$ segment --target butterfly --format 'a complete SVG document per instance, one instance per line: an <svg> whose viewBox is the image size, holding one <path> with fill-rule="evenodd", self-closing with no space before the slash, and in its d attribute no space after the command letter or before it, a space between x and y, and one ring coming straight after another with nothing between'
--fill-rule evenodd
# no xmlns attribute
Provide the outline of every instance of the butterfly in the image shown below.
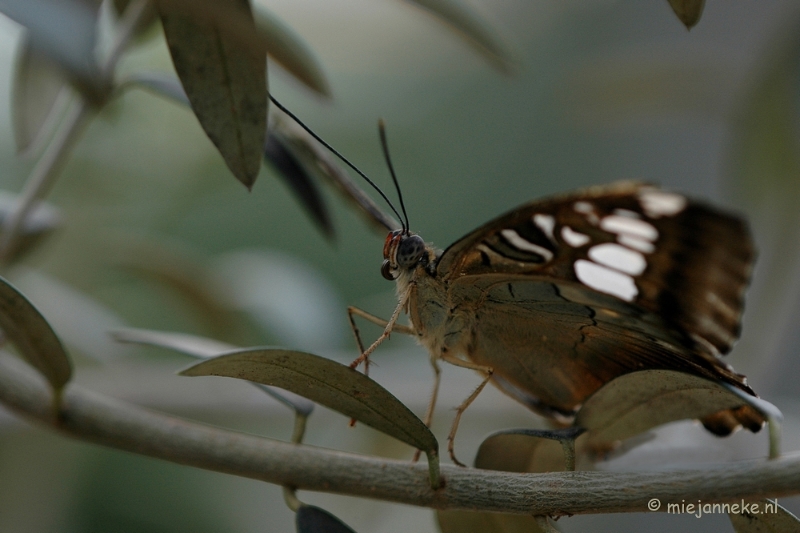
<svg viewBox="0 0 800 533"><path fill-rule="evenodd" d="M676 370L732 385L755 397L745 378L721 360L739 336L744 290L748 284L755 251L744 220L681 195L638 182L619 182L527 203L469 233L441 252L405 227L388 233L383 250L382 276L396 282L399 304L388 322L351 307L350 317L362 354L351 366L358 366L392 332L410 333L428 350L435 373L434 391L424 422L431 423L440 376L439 360L475 370L485 376L482 384L459 406L448 440L448 449L454 462L453 440L462 413L489 381L533 411L561 423L569 423L587 397L618 376L644 369ZM763 426L764 417L749 405L712 414L701 421L710 432L725 436L741 425L755 432ZM353 318L355 314L385 327L383 335L364 351ZM402 311L410 317L410 326L397 323Z"/></svg>

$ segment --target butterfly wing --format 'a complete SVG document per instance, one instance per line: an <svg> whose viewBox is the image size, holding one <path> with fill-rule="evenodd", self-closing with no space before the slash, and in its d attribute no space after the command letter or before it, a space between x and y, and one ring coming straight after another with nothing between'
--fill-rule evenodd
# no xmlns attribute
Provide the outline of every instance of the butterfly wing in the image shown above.
<svg viewBox="0 0 800 533"><path fill-rule="evenodd" d="M753 257L753 246L745 224L737 218L680 196L639 183L623 182L525 205L495 220L450 246L435 265L454 303L478 301L473 337L463 350L473 361L493 367L500 387L542 412L569 414L603 384L624 373L645 369L672 369L730 383L754 395L744 380L717 357L730 350L739 333L744 289L748 283ZM761 417L751 410L737 416L750 428L760 427ZM707 421L719 433L730 431L737 422L720 414L727 422Z"/></svg>

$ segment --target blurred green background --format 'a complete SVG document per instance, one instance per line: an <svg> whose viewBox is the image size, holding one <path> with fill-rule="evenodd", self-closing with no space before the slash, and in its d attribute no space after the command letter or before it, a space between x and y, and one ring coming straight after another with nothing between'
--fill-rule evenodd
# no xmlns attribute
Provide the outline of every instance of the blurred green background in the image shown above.
<svg viewBox="0 0 800 533"><path fill-rule="evenodd" d="M500 75L459 38L421 10L400 1L340 0L333 2L261 1L306 40L325 68L335 96L332 101L319 100L278 68L270 68L270 92L394 196L378 143L377 118L383 117L413 230L442 248L500 213L538 196L619 179L650 180L747 214L760 252L745 316L743 338L728 359L760 395L778 405L786 416L784 450L800 448L800 428L796 419L800 298L800 154L797 135L800 70L800 12L793 1L708 1L700 24L688 33L663 1L472 0L468 2L505 40L518 64L513 76ZM173 373L189 362L168 353L113 344L106 331L126 326L202 334L245 345L269 344L308 349L347 363L357 355L344 311L350 304L387 317L395 306L394 286L379 275L384 233L373 231L330 187L322 190L333 211L337 237L326 241L274 171L265 166L251 193L234 180L189 110L145 92L130 92L104 110L86 131L48 200L63 211L65 226L8 275L50 320L78 363L77 381L92 389L175 414L288 441L292 416L242 383L211 378L188 380ZM280 488L77 443L42 430L0 410L0 532L292 531L294 516L282 503ZM662 468L767 455L766 435L741 432L721 440L688 421L660 429L657 439L604 467L620 469ZM325 507L360 532L436 531L432 511L331 495L300 493L302 500ZM421 414L432 382L425 351L396 335L376 353L372 376ZM321 408L310 419L308 444L404 459L411 450L361 425L350 429L345 418ZM472 458L483 436L499 428L536 424L536 417L495 391L486 391L466 414L456 443L462 458ZM557 525L565 531L731 530L726 516L693 517L646 514L562 518ZM8 104L0 106L0 189L18 193L34 162L16 157ZM442 442L455 407L479 380L468 372L447 367L434 430ZM0 17L0 101L8 103L20 28ZM160 34L124 58L122 71L173 68ZM780 501L800 513L799 499ZM380 331L365 325L362 332L370 339Z"/></svg>

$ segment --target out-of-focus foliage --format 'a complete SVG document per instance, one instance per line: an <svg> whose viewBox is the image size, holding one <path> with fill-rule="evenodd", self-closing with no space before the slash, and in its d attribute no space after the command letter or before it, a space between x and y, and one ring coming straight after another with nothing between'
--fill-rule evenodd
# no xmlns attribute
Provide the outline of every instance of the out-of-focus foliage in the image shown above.
<svg viewBox="0 0 800 533"><path fill-rule="evenodd" d="M781 335L791 318L796 267L781 259L797 246L792 165L769 185L763 155L791 156L796 133L791 126L796 96L791 85L797 49L788 49L775 64L763 60L766 40L791 40L774 32L776 18L791 22L790 9L777 3L706 7L702 22L688 34L663 2L474 5L520 46L515 78L498 77L417 8L354 1L341 4L270 3L265 20L260 5L253 6L255 21L222 22L240 36L236 43L266 50L293 78L269 64L270 90L391 192L374 133L375 119L382 115L393 129L392 148L415 231L443 246L513 205L546 193L621 178L644 178L711 197L735 188L743 193L736 202L752 216L767 274L782 305L764 305L768 299L750 297L744 342L731 356L738 371L749 353L756 376L750 383L769 398L770 375L790 381ZM114 40L93 34L106 15L94 2L0 1L0 9L59 4L91 14L90 38L78 38L72 17L28 22L28 48L20 50L13 108L18 148L36 156L59 129L68 101L58 94L87 99L94 107L81 142L73 146L51 200L64 213L64 229L20 258L26 268L7 268L8 275L52 323L80 366L77 378L108 393L248 431L286 438L290 421L283 410L273 414L259 396L235 396L240 388L221 380L189 380L170 377L178 362L101 343L97 330L128 324L212 335L238 345L286 343L349 363L356 355L347 340L344 302L387 316L396 301L379 273L381 240L318 185L330 164L306 138L297 144L288 128L274 131L304 169L287 177L292 187L317 190L303 201L327 232L336 224L338 240L334 248L304 219L283 183L261 179L248 196L233 180L189 111L129 89L157 68L170 89L175 79L164 39L132 40L110 70L104 70ZM52 531L171 530L170 519L195 530L289 531L292 517L280 505L280 493L250 482L123 457L41 435L6 432L0 456L0 524L12 531L53 515ZM624 455L656 469L665 458L696 457L763 456L764 442L743 433L717 443L685 423L679 440L662 427L659 438ZM424 354L394 337L375 358L371 375L417 413L424 412L430 383ZM408 448L364 427L347 428L341 417L317 417L308 433L310 444L406 458ZM538 425L539 421L491 391L465 414L458 445L475 452L487 432L505 427ZM357 531L433 530L430 512L360 501L352 523ZM698 527L696 517L652 515L562 518L557 525L564 530L641 530L654 524L668 530L685 518L687 528ZM444 373L441 413L462 401L474 385L449 367ZM18 190L31 165L11 159L11 134L0 138L6 188ZM569 114L560 105L577 87L600 117L637 116L638 122L587 122L586 104ZM617 85L607 92L619 105L608 105L594 90L618 72ZM158 37L158 19L146 12L133 26ZM348 504L326 495L308 495L314 504L337 511ZM648 82L622 60L627 52L654 73ZM462 32L481 16L455 15L449 24ZM417 2L440 13L466 6L449 2ZM102 368L82 356L115 351ZM658 120L625 104L647 100ZM671 2L679 17L703 3ZM768 331L769 344L747 341L754 331ZM314 92L334 95L333 106L307 97ZM451 416L439 414L433 432L445 431ZM748 176L739 188L728 178L740 170ZM666 67L690 63L693 68L657 70L662 57ZM786 448L796 448L794 432L788 431ZM731 133L734 149L719 140ZM276 53L275 38L290 52ZM528 527L535 519L514 516ZM561 459L561 444L549 440ZM466 517L473 526L486 518ZM274 113L272 125L287 120ZM484 39L479 28L470 41ZM271 261L290 253L291 261Z"/></svg>
<svg viewBox="0 0 800 533"><path fill-rule="evenodd" d="M40 312L12 285L6 279L0 278L0 326L4 335L17 349L20 355L43 375L53 388L55 395L59 395L72 376L72 366L70 360L57 336Z"/></svg>

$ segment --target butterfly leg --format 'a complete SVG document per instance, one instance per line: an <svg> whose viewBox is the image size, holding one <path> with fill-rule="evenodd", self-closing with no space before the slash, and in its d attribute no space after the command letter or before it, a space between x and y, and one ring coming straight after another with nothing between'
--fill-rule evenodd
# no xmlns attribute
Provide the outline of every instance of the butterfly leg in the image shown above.
<svg viewBox="0 0 800 533"><path fill-rule="evenodd" d="M431 362L434 372L434 385L430 400L423 421L426 426L430 427L438 395L441 373L437 358L431 356ZM413 456L412 462L418 461L422 451L418 449Z"/></svg>
<svg viewBox="0 0 800 533"><path fill-rule="evenodd" d="M479 365L463 360L448 353L442 353L441 359L453 365L478 371L486 376L484 379L465 401L457 408L456 413L451 430L448 436L448 451L452 461L459 466L466 466L455 458L454 449L454 440L462 414L477 397L484 388L491 378L493 373L493 368L487 366Z"/></svg>
<svg viewBox="0 0 800 533"><path fill-rule="evenodd" d="M353 331L362 354L350 364L350 368L355 368L364 361L365 363L365 369L368 365L368 357L382 342L389 338L391 331L413 335L415 334L412 328L402 325L396 324L400 314L405 307L411 291L406 291L401 298L395 310L389 320L385 321L361 310L353 307L348 307L348 313ZM365 350L362 349L362 344L360 340L360 335L353 319L353 315L359 316L379 325L384 326L384 332Z"/></svg>

